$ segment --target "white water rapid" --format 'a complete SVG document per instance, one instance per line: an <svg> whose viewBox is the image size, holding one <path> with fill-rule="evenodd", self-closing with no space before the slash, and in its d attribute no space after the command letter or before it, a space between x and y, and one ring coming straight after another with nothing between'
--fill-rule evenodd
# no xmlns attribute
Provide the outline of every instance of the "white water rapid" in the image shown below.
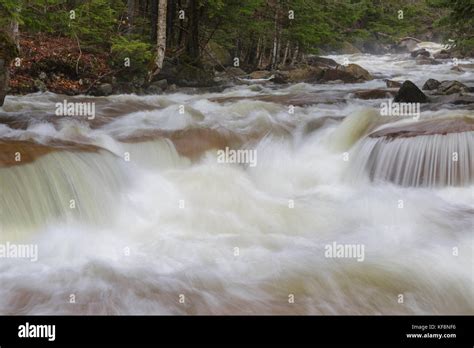
<svg viewBox="0 0 474 348"><path fill-rule="evenodd" d="M345 57L369 70L377 78L363 84L297 84L277 88L270 84L259 86L236 86L219 93L179 93L151 96L120 95L100 98L59 96L49 93L7 97L5 105L0 110L0 150L7 159L15 155L16 141L29 141L50 146L52 140L94 147L92 151L64 149L37 155L27 163L0 166L0 245L38 245L38 259L0 257L0 314L474 314L473 224L474 208L473 132L392 139L366 137L379 126L377 113L381 100L362 100L352 97L355 90L385 87L384 78L400 81L410 79L420 87L426 79L457 80L472 86L474 74L472 69L460 74L451 71L450 63L419 66L408 54L377 56L363 54L330 57L342 63ZM96 102L97 123L83 119L54 116L54 104L65 99ZM216 149L233 148L256 150L258 164L219 163ZM474 117L468 105L451 105L422 109L421 120L442 117ZM327 257L326 249L334 243L363 246L364 257ZM296 107L294 114L277 98L305 93L328 102ZM452 162L446 162L454 150L459 152L458 166L451 171ZM274 101L257 100L259 96L273 94ZM423 156L438 156L431 163Z"/></svg>

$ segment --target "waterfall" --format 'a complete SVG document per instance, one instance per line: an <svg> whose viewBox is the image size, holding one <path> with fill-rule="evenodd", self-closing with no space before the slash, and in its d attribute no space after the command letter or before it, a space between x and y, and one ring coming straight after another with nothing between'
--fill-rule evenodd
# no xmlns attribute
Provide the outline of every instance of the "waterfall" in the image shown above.
<svg viewBox="0 0 474 348"><path fill-rule="evenodd" d="M355 147L351 153L351 168L348 174L352 179L357 180L367 177L374 182L389 181L402 186L465 186L474 183L474 162L473 158L474 140L474 131L457 133L426 135L407 138L368 137L361 140Z"/></svg>
<svg viewBox="0 0 474 348"><path fill-rule="evenodd" d="M126 176L116 157L109 152L101 151L97 153L59 151L42 156L32 163L5 168L0 168L0 208L0 236L2 240L15 239L19 238L26 232L60 220L67 221L74 219L90 223L99 223L111 218L111 214L118 198L120 190L126 182Z"/></svg>

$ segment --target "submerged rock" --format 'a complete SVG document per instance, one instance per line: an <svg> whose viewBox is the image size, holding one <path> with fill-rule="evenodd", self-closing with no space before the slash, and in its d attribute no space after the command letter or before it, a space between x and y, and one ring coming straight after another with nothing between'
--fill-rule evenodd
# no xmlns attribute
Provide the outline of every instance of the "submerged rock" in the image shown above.
<svg viewBox="0 0 474 348"><path fill-rule="evenodd" d="M423 103L428 102L428 98L426 96L415 84L408 80L406 80L402 85L397 93L394 98L394 102L404 102L419 103Z"/></svg>

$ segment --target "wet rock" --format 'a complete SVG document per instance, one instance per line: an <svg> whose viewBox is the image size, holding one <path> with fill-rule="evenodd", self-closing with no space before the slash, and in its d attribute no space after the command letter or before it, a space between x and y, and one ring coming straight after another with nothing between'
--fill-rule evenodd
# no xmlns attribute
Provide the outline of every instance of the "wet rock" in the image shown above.
<svg viewBox="0 0 474 348"><path fill-rule="evenodd" d="M449 52L445 50L441 50L440 52L434 54L433 57L436 59L449 59L451 58L451 54Z"/></svg>
<svg viewBox="0 0 474 348"><path fill-rule="evenodd" d="M418 49L411 52L411 57L416 57L420 56L429 57L430 55L429 51L423 48L419 49Z"/></svg>
<svg viewBox="0 0 474 348"><path fill-rule="evenodd" d="M358 91L353 94L357 98L366 100L373 99L392 98L394 97L394 93L390 91L381 89L372 89L374 90L370 90Z"/></svg>
<svg viewBox="0 0 474 348"><path fill-rule="evenodd" d="M440 82L434 79L428 79L425 83L422 88L424 90L434 90L438 88L440 84Z"/></svg>
<svg viewBox="0 0 474 348"><path fill-rule="evenodd" d="M394 98L394 102L398 102L423 103L428 102L428 98L426 96L415 84L408 80L406 80L402 85L398 91Z"/></svg>
<svg viewBox="0 0 474 348"><path fill-rule="evenodd" d="M437 94L442 94L447 95L457 93L465 93L469 92L469 90L467 86L459 82L460 81L442 81L438 87L436 91Z"/></svg>
<svg viewBox="0 0 474 348"><path fill-rule="evenodd" d="M386 79L384 80L385 82L387 87L390 88L397 88L401 87L402 83L400 82Z"/></svg>

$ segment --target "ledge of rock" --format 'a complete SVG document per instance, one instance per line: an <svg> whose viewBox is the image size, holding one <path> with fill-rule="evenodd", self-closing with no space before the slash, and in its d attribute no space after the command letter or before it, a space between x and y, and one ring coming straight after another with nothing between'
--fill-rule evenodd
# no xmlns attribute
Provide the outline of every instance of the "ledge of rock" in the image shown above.
<svg viewBox="0 0 474 348"><path fill-rule="evenodd" d="M97 152L101 150L98 146L55 140L52 141L46 145L37 143L32 141L14 140L8 141L0 141L0 168L26 164L34 162L38 158L53 152L62 151L68 151L72 152L76 151L89 152ZM20 154L19 161L17 155Z"/></svg>
<svg viewBox="0 0 474 348"><path fill-rule="evenodd" d="M419 121L415 123L409 123L402 125L385 128L374 132L368 136L372 138L384 137L389 138L405 138L426 135L433 135L437 134L441 135L445 135L449 133L457 133L474 131L474 118L470 117L453 117L451 118L439 118Z"/></svg>

